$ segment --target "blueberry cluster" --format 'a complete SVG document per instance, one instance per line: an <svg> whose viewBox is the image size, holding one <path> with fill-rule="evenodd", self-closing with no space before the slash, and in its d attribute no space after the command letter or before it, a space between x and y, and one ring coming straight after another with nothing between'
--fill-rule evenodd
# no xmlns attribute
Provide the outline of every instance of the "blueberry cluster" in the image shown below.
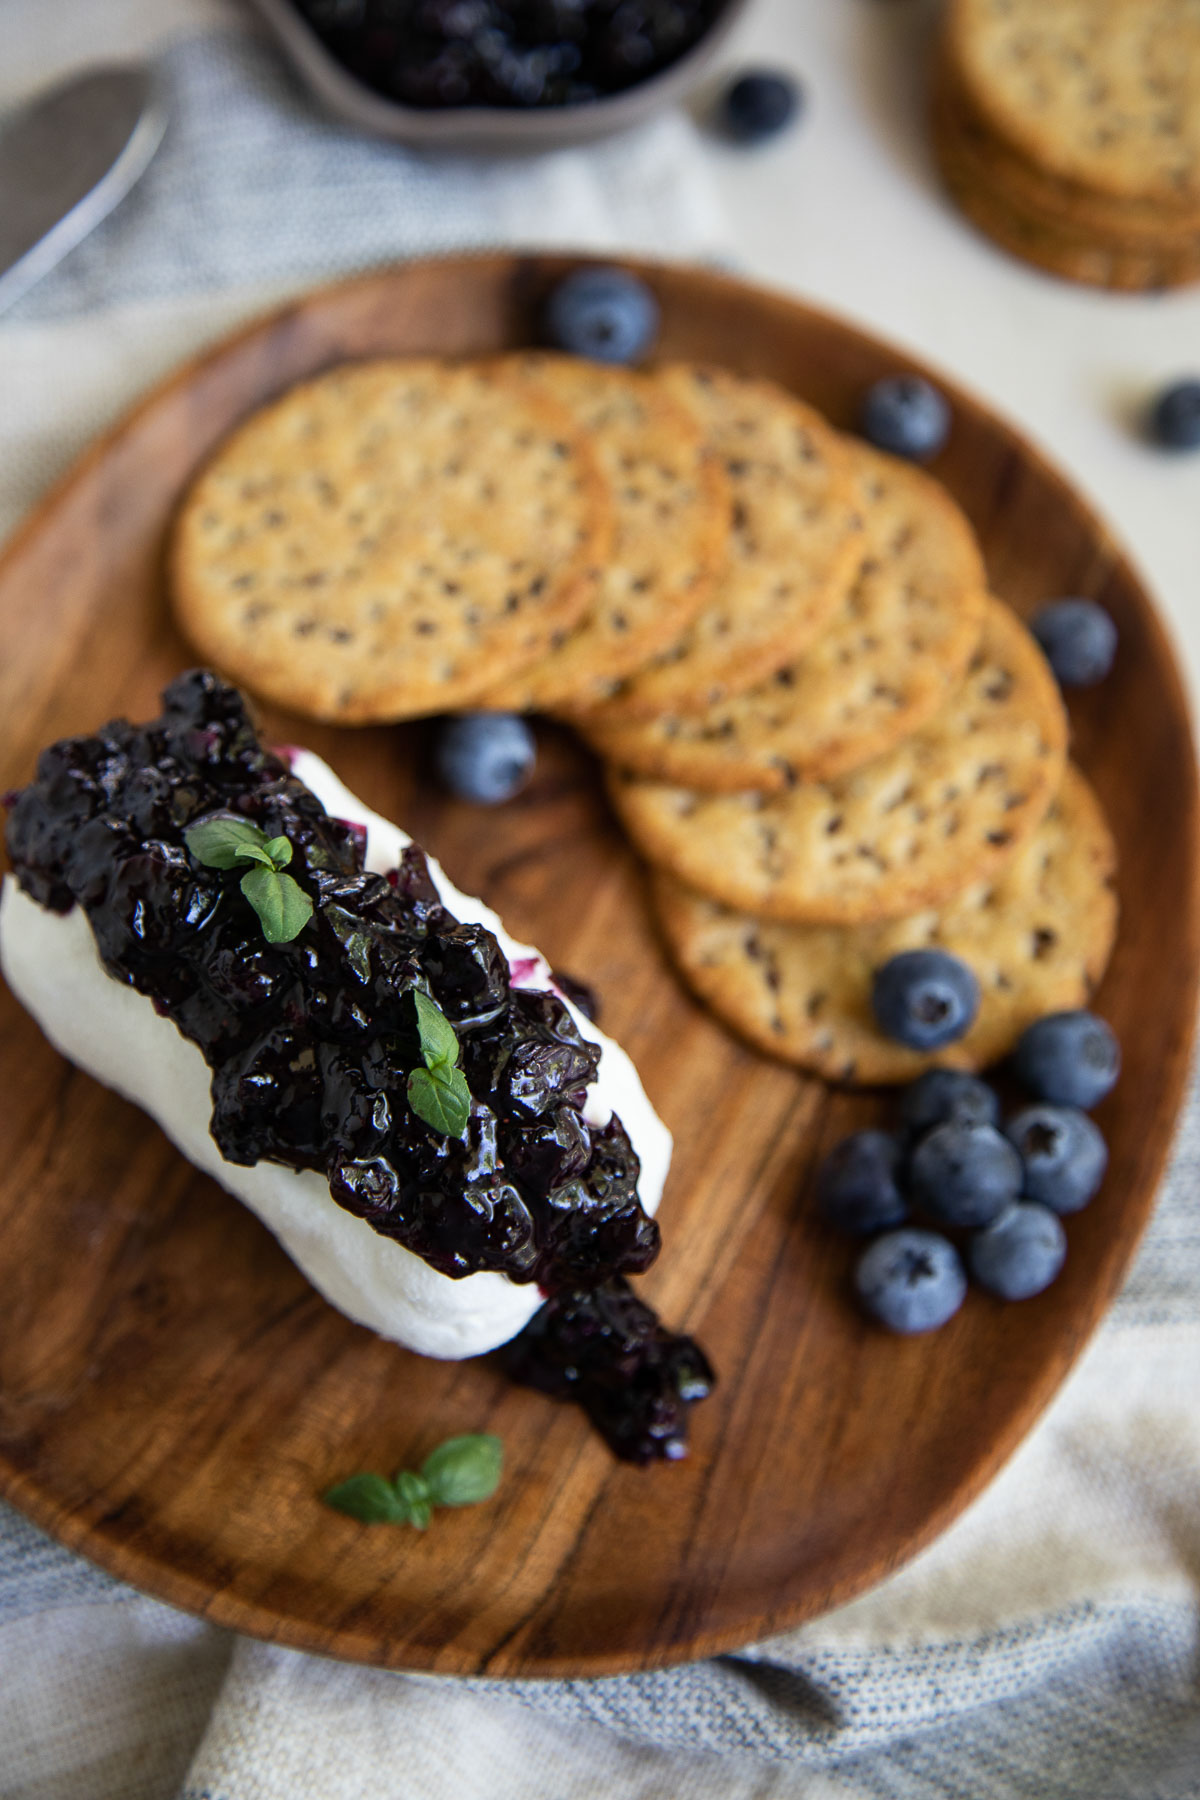
<svg viewBox="0 0 1200 1800"><path fill-rule="evenodd" d="M1088 1111L1110 1091L1120 1071L1119 1049L1109 1026L1089 1012L1049 1014L1025 1031L1013 1056L1013 1075L1033 1100L1003 1122L997 1091L974 1075L939 1069L928 1071L907 1089L902 1099L899 1131L864 1130L842 1141L827 1158L818 1174L817 1197L822 1216L835 1227L857 1236L880 1233L860 1257L855 1274L856 1293L868 1313L891 1330L909 1334L938 1328L959 1309L967 1291L967 1270L986 1291L1004 1300L1027 1299L1049 1287L1064 1265L1067 1241L1061 1218L1081 1209L1097 1192L1107 1167L1107 1147ZM915 1211L923 1223L908 1223Z"/></svg>
<svg viewBox="0 0 1200 1800"><path fill-rule="evenodd" d="M483 927L458 922L442 905L422 852L412 846L387 878L365 870L362 829L331 817L282 760L262 747L239 694L207 672L194 671L167 688L162 717L143 727L115 720L90 737L61 741L42 753L35 780L14 799L6 840L20 883L39 904L62 913L83 906L108 974L147 996L203 1053L212 1071L212 1135L228 1162L247 1166L265 1160L325 1174L336 1202L453 1279L486 1269L572 1295L576 1311L623 1302L622 1276L643 1271L657 1255L660 1233L638 1198L639 1161L618 1117L602 1129L587 1125L582 1108L600 1056L555 994L511 988L508 963L496 938ZM313 904L311 919L290 942L269 942L239 886L239 871L205 865L189 848L185 832L207 817L236 818L291 846L289 872ZM406 1100L408 1075L422 1061L417 992L432 1000L457 1038L471 1107L461 1139L432 1128ZM658 1321L642 1307L638 1344L623 1353L640 1378L626 1383L622 1438L655 1455L660 1412L672 1411L671 1444L680 1445L680 1391L658 1392L677 1372ZM707 1365L689 1340L678 1340L688 1369ZM609 1379L606 1418L617 1404Z"/></svg>
<svg viewBox="0 0 1200 1800"><path fill-rule="evenodd" d="M293 0L299 10L339 62L366 85L404 105L420 108L475 106L522 108L576 105L616 93L657 74L691 48L719 15L725 0Z"/></svg>

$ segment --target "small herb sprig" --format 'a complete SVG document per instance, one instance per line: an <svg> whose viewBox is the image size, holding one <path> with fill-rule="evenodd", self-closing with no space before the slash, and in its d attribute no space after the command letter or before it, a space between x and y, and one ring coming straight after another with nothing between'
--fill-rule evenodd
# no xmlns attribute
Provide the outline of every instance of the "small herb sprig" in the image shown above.
<svg viewBox="0 0 1200 1800"><path fill-rule="evenodd" d="M371 1472L357 1474L331 1488L322 1496L325 1504L363 1523L410 1524L422 1531L428 1527L434 1507L463 1507L486 1501L495 1493L502 1473L503 1442L492 1434L470 1434L447 1439L422 1462L419 1472L403 1469L391 1480Z"/></svg>
<svg viewBox="0 0 1200 1800"><path fill-rule="evenodd" d="M241 878L240 889L259 917L266 940L272 944L294 941L313 914L313 902L291 875L283 872L292 859L294 849L286 836L269 837L258 827L247 821L225 815L216 815L189 827L184 834L188 850L205 866L223 870L235 869L241 862L252 865Z"/></svg>
<svg viewBox="0 0 1200 1800"><path fill-rule="evenodd" d="M419 990L413 990L418 1033L424 1066L413 1070L407 1078L406 1090L411 1110L428 1125L447 1136L461 1139L465 1137L470 1113L471 1096L464 1074L457 1066L460 1051L456 1033L437 1005Z"/></svg>

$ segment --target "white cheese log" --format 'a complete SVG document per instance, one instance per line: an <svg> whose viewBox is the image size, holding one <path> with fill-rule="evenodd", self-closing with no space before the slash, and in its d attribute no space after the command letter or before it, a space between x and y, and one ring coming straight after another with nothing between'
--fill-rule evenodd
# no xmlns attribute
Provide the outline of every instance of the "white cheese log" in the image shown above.
<svg viewBox="0 0 1200 1800"><path fill-rule="evenodd" d="M517 1335L540 1305L538 1288L487 1271L453 1281L333 1202L324 1176L264 1162L247 1169L225 1161L210 1134L210 1072L200 1051L142 995L106 974L97 954L91 928L81 907L61 916L38 906L9 875L0 894L0 964L10 987L61 1054L147 1111L188 1159L256 1212L325 1299L356 1321L423 1354L452 1359L482 1354ZM580 1031L603 1049L596 1081L589 1090L585 1118L599 1126L618 1113L641 1160L640 1196L648 1213L657 1209L670 1160L672 1138L648 1101L630 1057L566 1001ZM333 816L367 827L366 866L379 874L397 866L408 836L363 806L316 755L291 752L293 770ZM483 924L497 935L518 987L553 988L548 965L536 950L511 940L490 908L457 890L431 858L430 871L447 908L462 922Z"/></svg>

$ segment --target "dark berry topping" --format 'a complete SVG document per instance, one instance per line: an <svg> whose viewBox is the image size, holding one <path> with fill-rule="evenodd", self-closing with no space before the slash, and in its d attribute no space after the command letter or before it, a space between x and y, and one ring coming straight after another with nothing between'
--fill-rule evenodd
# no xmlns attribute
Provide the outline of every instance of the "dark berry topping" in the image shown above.
<svg viewBox="0 0 1200 1800"><path fill-rule="evenodd" d="M500 1353L506 1370L513 1378L558 1398L577 1400L618 1455L639 1464L658 1459L677 1460L685 1456L689 1406L708 1395L716 1378L702 1350L691 1338L670 1333L620 1278L596 1288L558 1294L549 1299L521 1334Z"/></svg>
<svg viewBox="0 0 1200 1800"><path fill-rule="evenodd" d="M143 727L115 720L90 737L60 742L42 753L34 781L13 799L6 841L20 884L37 902L59 912L83 906L108 973L143 994L201 1049L212 1071L212 1134L226 1160L246 1166L265 1160L325 1174L334 1201L453 1278L488 1269L570 1294L649 1266L660 1239L638 1196L639 1161L619 1119L591 1128L581 1113L601 1054L552 992L511 988L507 959L490 931L457 921L442 905L422 851L412 846L388 878L366 871L362 828L330 817L284 761L262 747L239 694L205 671L182 675L165 693L162 717ZM269 942L238 884L242 870L201 864L186 842L188 827L211 816L238 819L291 846L288 871L314 905L311 917L290 942ZM417 994L432 1000L453 1032L471 1101L461 1138L430 1127L408 1102L408 1077L422 1062Z"/></svg>

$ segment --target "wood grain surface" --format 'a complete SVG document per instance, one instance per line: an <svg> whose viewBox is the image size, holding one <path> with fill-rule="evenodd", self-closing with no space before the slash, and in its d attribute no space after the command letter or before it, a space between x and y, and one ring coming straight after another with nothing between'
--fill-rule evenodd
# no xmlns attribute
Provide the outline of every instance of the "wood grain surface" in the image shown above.
<svg viewBox="0 0 1200 1800"><path fill-rule="evenodd" d="M954 390L955 430L936 468L980 530L996 591L1022 609L1057 594L1092 594L1114 613L1122 647L1111 679L1071 702L1076 755L1100 792L1120 842L1123 927L1098 1005L1123 1038L1126 1072L1098 1116L1111 1144L1111 1168L1098 1200L1068 1223L1069 1259L1060 1283L1038 1299L1007 1309L976 1292L946 1330L922 1340L893 1340L862 1323L847 1296L853 1250L812 1220L812 1168L840 1134L888 1112L887 1099L840 1093L765 1060L727 1035L678 986L653 935L639 870L605 806L595 766L578 742L547 727L535 783L508 807L487 812L445 799L424 776L421 729L340 731L268 717L280 737L310 742L371 805L405 823L463 885L498 906L511 930L599 988L603 1023L629 1047L678 1147L661 1215L666 1248L643 1288L670 1321L699 1335L721 1375L716 1396L697 1410L689 1461L645 1471L616 1464L576 1410L508 1386L488 1361L445 1365L417 1358L349 1323L318 1297L250 1213L190 1169L142 1114L63 1063L5 990L0 1000L0 1492L52 1533L142 1589L236 1629L324 1653L403 1668L514 1677L612 1673L725 1650L807 1619L875 1582L934 1536L986 1482L1045 1405L1116 1289L1151 1207L1184 1083L1198 968L1196 774L1184 695L1166 638L1140 582L1099 521L1028 445L968 396ZM482 352L533 340L541 297L566 260L493 257L388 270L294 303L192 363L92 450L32 517L0 563L0 789L28 779L40 746L120 712L150 716L162 685L191 659L170 623L160 571L166 525L189 473L238 418L291 382L341 358L380 352ZM910 362L838 321L708 272L647 267L664 310L662 351L774 376L848 426L865 384ZM357 1469L411 1463L447 1434L483 1428L504 1436L507 1473L492 1504L438 1517L429 1533L359 1526L318 1504L321 1489Z"/></svg>

